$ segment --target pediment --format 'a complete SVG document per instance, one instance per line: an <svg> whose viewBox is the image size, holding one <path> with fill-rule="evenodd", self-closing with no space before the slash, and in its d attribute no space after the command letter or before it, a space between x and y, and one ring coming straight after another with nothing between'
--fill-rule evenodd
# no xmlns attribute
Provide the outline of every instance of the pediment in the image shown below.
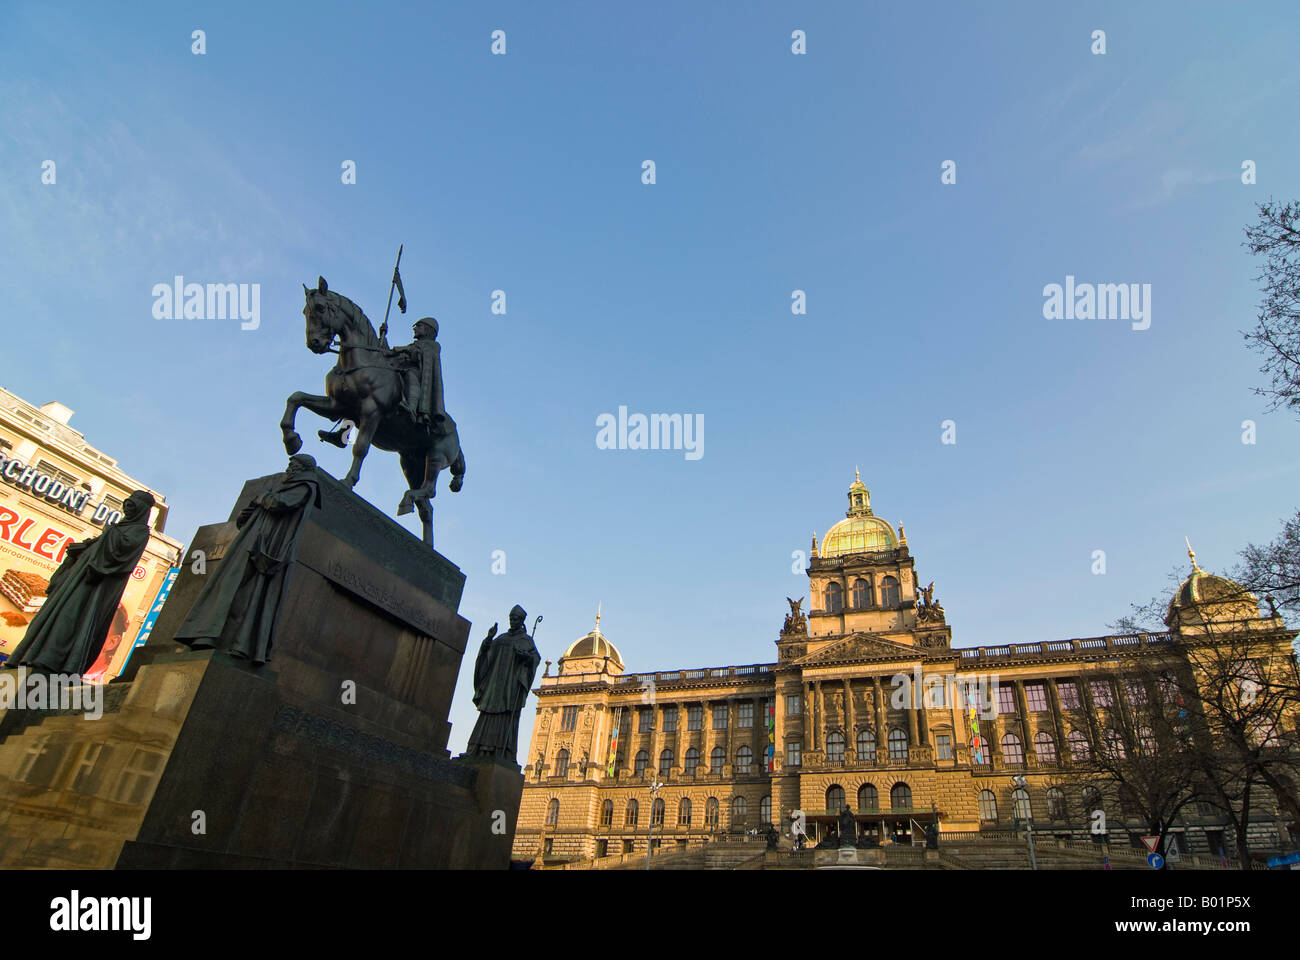
<svg viewBox="0 0 1300 960"><path fill-rule="evenodd" d="M823 664L863 661L896 661L900 659L917 659L925 657L925 652L912 645L867 634L858 633L830 643L792 662L796 665L805 667Z"/></svg>

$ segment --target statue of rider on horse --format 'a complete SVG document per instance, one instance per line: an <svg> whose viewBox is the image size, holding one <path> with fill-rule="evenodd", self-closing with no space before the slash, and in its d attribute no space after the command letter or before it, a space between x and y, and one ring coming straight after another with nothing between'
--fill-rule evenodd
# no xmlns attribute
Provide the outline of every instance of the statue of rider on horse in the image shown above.
<svg viewBox="0 0 1300 960"><path fill-rule="evenodd" d="M397 509L400 516L416 508L422 521L424 542L433 547L431 499L435 493L438 472L447 467L452 472L451 491L460 490L466 467L455 424L445 412L437 321L430 317L415 322L413 343L391 349L386 340L386 320L378 335L358 304L331 290L322 276L314 290L304 286L307 347L315 353L338 352L338 362L326 375L325 396L295 392L288 399L281 426L286 451L293 456L303 444L295 429L296 411L301 407L335 422L355 424L352 465L342 481L351 489L358 482L361 466L371 445L398 453L408 487ZM342 447L344 427L319 433L321 440ZM394 284L401 285L395 268ZM404 295L398 306L404 309Z"/></svg>

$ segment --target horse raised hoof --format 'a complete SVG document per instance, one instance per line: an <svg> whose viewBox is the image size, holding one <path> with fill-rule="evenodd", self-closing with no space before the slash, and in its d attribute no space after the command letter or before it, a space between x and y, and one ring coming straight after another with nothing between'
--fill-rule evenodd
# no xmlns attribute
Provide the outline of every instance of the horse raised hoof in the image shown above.
<svg viewBox="0 0 1300 960"><path fill-rule="evenodd" d="M453 492L458 492L461 490L463 483L463 478L458 476L453 478L450 482L449 489Z"/></svg>
<svg viewBox="0 0 1300 960"><path fill-rule="evenodd" d="M403 496L398 506L397 511L397 516L403 516L412 512L413 508L413 498L409 489Z"/></svg>
<svg viewBox="0 0 1300 960"><path fill-rule="evenodd" d="M287 454L292 456L299 452L302 446L302 440L299 434L295 432L284 434L284 444Z"/></svg>

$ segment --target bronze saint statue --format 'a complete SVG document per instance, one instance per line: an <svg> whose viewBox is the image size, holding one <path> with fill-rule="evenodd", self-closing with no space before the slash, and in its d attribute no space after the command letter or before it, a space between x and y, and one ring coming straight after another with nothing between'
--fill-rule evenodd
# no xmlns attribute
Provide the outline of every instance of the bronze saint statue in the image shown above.
<svg viewBox="0 0 1300 960"><path fill-rule="evenodd" d="M424 542L433 547L431 498L435 497L438 472L451 470L450 490L460 491L466 467L454 420L443 410L439 346L429 333L437 330L431 318L417 323L417 343L393 350L375 330L359 306L348 298L329 290L323 276L314 290L304 286L307 347L314 353L338 352L338 361L325 377L325 396L296 392L289 397L280 425L286 452L295 455L303 444L295 428L296 411L303 407L320 416L339 422L349 421L356 426L351 467L341 481L352 489L371 446L397 452L408 486L396 510L402 516L416 509L421 519ZM341 444L340 432L320 432L323 440Z"/></svg>
<svg viewBox="0 0 1300 960"><path fill-rule="evenodd" d="M443 402L443 382L440 360L440 346L437 342L438 325L436 319L429 317L417 321L413 326L414 340L411 344L389 350L386 356L397 361L398 365L405 373L404 407L413 419L426 426L441 430L446 418Z"/></svg>
<svg viewBox="0 0 1300 960"><path fill-rule="evenodd" d="M839 847L853 847L856 843L856 821L851 809L846 803L838 817L839 827Z"/></svg>
<svg viewBox="0 0 1300 960"><path fill-rule="evenodd" d="M304 453L291 457L287 469L271 490L253 499L235 519L239 530L219 566L208 579L188 615L174 636L176 640L195 649L217 648L261 666L270 660L272 636L285 578L308 509L321 503L315 460Z"/></svg>
<svg viewBox="0 0 1300 960"><path fill-rule="evenodd" d="M149 518L155 503L152 493L136 490L124 502L121 521L108 525L100 536L69 545L65 559L51 577L45 602L33 618L21 642L7 661L6 666L26 666L38 672L83 674L94 662L107 637L127 582L150 540Z"/></svg>
<svg viewBox="0 0 1300 960"><path fill-rule="evenodd" d="M533 641L524 628L526 613L518 604L509 613L510 629L504 636L496 637L498 625L494 624L483 641L475 664L473 701L480 713L469 739L466 756L490 758L516 764L519 719L541 658Z"/></svg>

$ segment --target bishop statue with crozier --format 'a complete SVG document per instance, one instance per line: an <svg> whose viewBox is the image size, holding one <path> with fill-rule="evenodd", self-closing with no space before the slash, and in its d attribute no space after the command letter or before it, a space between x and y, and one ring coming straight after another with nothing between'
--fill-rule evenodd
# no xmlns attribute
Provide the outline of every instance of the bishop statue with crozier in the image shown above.
<svg viewBox="0 0 1300 960"><path fill-rule="evenodd" d="M516 604L509 613L510 630L502 636L497 636L498 625L494 624L483 641L475 664L473 701L480 713L469 739L466 756L488 758L516 765L518 730L520 717L541 658L536 646L524 627L526 612Z"/></svg>

